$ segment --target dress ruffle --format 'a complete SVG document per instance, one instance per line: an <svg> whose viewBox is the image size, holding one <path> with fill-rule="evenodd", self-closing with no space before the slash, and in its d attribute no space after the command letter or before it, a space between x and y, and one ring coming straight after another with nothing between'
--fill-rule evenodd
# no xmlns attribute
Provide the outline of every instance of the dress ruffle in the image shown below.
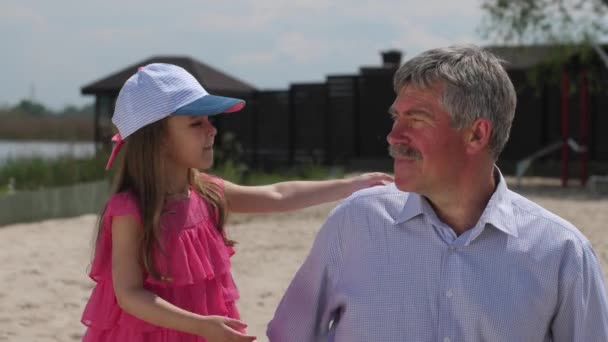
<svg viewBox="0 0 608 342"><path fill-rule="evenodd" d="M238 319L239 315L235 303L239 297L238 290L230 273L230 257L235 253L232 248L225 245L223 237L217 230L210 215L210 209L194 191L190 199L167 204L165 212L161 216L161 226L165 253L156 252L155 259L158 269L166 280L158 280L149 275L143 275L145 288L171 303L185 310L203 315L220 315ZM128 194L117 194L109 202L106 212L103 230L99 238L95 256L89 275L96 283L82 316L82 323L89 327L84 340L95 341L107 340L120 341L129 341L154 340L152 336L165 336L164 340L173 341L172 333L180 341L189 336L195 341L205 341L197 337L152 325L129 314L121 309L117 302L112 282L111 261L111 218L115 216L129 214L129 204L125 205L125 201L133 203L135 198Z"/></svg>

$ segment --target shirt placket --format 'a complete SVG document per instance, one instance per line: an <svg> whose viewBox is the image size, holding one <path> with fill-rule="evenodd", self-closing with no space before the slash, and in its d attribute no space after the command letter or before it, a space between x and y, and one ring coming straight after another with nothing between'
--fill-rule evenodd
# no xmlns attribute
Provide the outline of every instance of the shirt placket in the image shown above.
<svg viewBox="0 0 608 342"><path fill-rule="evenodd" d="M454 301L457 291L454 287L457 283L456 278L458 275L458 261L457 254L459 251L460 247L452 243L445 246L442 255L442 274L438 297L439 311L439 325L437 333L437 341L442 342L451 342L456 341L454 334L456 330L455 325L458 317L454 317L454 313L458 311L454 306Z"/></svg>

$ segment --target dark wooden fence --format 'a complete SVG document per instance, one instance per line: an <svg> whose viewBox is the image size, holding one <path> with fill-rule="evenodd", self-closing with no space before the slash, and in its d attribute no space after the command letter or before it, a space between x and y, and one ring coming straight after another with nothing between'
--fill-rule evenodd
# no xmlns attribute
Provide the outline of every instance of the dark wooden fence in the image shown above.
<svg viewBox="0 0 608 342"><path fill-rule="evenodd" d="M294 84L284 91L263 91L253 94L248 100L247 112L221 116L219 128L222 133L233 132L245 148L246 161L257 167L270 168L283 165L296 165L307 162L322 163L328 165L368 165L390 165L390 159L387 155L386 136L390 130L392 123L387 111L395 96L392 85L393 68L362 68L358 75L330 75L324 83ZM541 86L531 86L526 70L513 70L509 72L517 90L518 104L510 139L501 157L506 172L511 173L516 162L561 139L561 90L559 85L547 83ZM608 163L608 115L602 114L608 103L605 90L595 89L589 97L589 119L590 123L589 142L589 158L591 162ZM580 137L580 94L577 87L570 94L570 136L577 141ZM542 159L557 164L561 157L557 150ZM572 161L576 163L578 155L572 154Z"/></svg>

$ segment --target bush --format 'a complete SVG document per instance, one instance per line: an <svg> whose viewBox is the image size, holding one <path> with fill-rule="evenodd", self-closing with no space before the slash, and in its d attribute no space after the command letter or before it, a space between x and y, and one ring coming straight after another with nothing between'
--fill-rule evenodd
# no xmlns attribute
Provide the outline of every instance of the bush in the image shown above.
<svg viewBox="0 0 608 342"><path fill-rule="evenodd" d="M294 180L320 180L334 178L340 178L344 176L344 171L340 168L329 168L316 164L310 163L300 166L296 166L280 170L276 170L272 172L256 171L252 171L245 174L241 181L241 183L248 185L258 185L269 184L283 181Z"/></svg>
<svg viewBox="0 0 608 342"><path fill-rule="evenodd" d="M105 165L107 158L106 154L101 154L100 156L82 159L78 159L71 157L63 157L53 160L49 160L38 157L27 159L8 159L4 165L0 166L0 191L8 191L8 184L13 184L14 190L34 190L44 188L68 185L99 180L109 177L109 173L105 172Z"/></svg>
<svg viewBox="0 0 608 342"><path fill-rule="evenodd" d="M54 160L49 160L37 157L29 159L16 159L8 160L0 169L0 193L11 191L34 190L62 186L111 178L113 170L105 171L105 165L108 157L106 153L100 153L95 157L80 159L65 156ZM247 185L260 185L298 179L303 180L319 180L331 178L340 178L344 176L344 170L337 168L328 168L312 163L297 167L286 168L270 171L250 170L245 164L226 158L212 168L209 172L231 182Z"/></svg>

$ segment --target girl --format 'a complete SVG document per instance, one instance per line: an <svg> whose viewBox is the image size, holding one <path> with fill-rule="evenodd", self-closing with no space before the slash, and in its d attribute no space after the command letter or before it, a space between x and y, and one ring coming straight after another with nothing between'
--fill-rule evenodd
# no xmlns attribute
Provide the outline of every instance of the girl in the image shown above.
<svg viewBox="0 0 608 342"><path fill-rule="evenodd" d="M82 321L87 327L83 341L252 341L256 338L246 334L235 304L238 292L230 273L230 257L233 253L234 241L227 238L224 228L227 212L270 212L292 210L342 198L359 189L392 181L389 175L377 173L341 180L310 182L294 181L254 187L241 186L195 171L207 169L212 165L215 128L210 124L208 116L243 109L244 100L209 95L192 76L182 68L167 64L151 64L142 68L125 83L117 99L113 122L120 132L112 139L116 142L106 168L110 168L120 149L124 150L119 159L113 192L100 217L95 253L89 275L96 283L83 314Z"/></svg>

